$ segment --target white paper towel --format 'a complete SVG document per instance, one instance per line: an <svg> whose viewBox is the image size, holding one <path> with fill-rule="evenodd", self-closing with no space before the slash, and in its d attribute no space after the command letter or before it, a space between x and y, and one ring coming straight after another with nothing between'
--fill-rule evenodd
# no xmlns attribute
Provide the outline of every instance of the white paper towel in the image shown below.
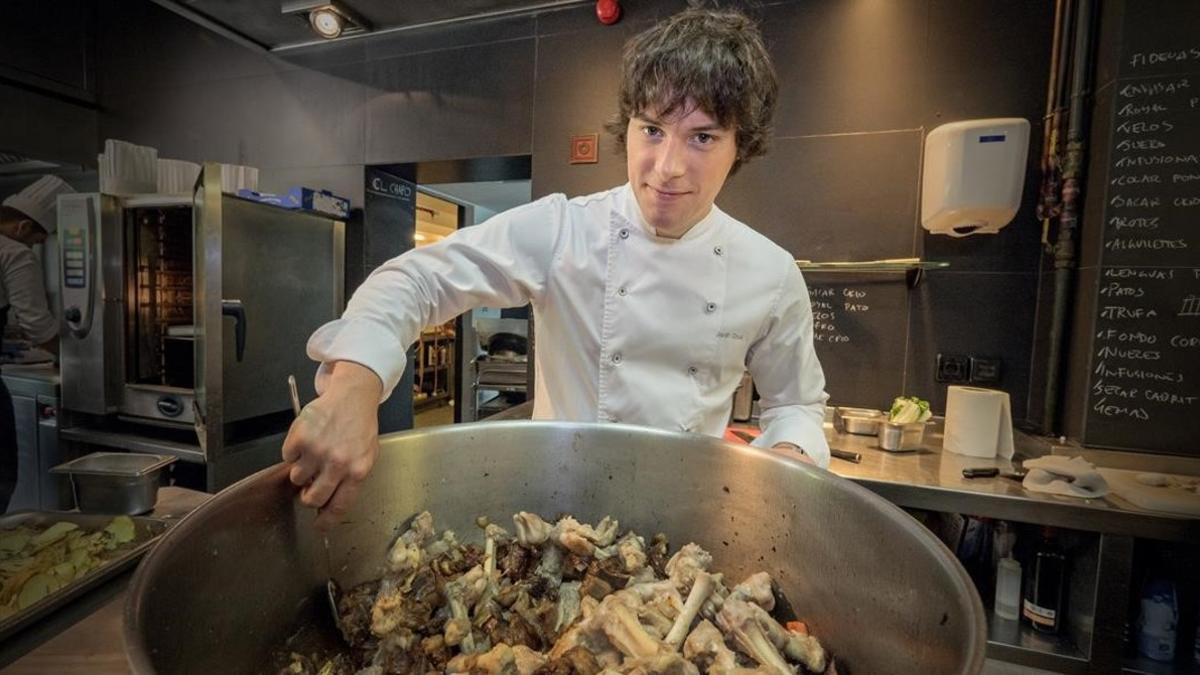
<svg viewBox="0 0 1200 675"><path fill-rule="evenodd" d="M1092 498L1102 497L1110 491L1105 479L1096 469L1094 465L1079 457L1069 458L1062 456L1045 456L1040 458L1025 460L1022 465L1028 472L1023 481L1023 487L1028 490L1073 497Z"/></svg>
<svg viewBox="0 0 1200 675"><path fill-rule="evenodd" d="M987 458L1000 457L1010 459L1014 454L1010 399L1006 392L973 387L952 386L948 388L943 446L946 450L967 456Z"/></svg>

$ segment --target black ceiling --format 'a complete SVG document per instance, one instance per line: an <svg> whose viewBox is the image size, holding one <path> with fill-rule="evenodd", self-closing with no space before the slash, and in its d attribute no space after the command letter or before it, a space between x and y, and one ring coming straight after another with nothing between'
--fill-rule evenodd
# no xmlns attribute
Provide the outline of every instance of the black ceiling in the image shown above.
<svg viewBox="0 0 1200 675"><path fill-rule="evenodd" d="M282 13L283 0L154 0L159 4L169 7L185 15L194 14L217 24L269 49L311 42L318 39L302 15L286 15ZM383 0L340 0L341 3L370 22L375 32L501 12L530 12L549 7L580 3L586 0Z"/></svg>

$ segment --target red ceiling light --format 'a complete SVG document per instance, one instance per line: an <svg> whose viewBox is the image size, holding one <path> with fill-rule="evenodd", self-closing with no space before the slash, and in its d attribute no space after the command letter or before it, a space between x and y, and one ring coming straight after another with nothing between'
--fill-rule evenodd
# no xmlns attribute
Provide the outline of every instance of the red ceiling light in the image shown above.
<svg viewBox="0 0 1200 675"><path fill-rule="evenodd" d="M610 25L614 24L620 19L621 13L621 8L618 0L597 0L595 9L597 18L603 25Z"/></svg>

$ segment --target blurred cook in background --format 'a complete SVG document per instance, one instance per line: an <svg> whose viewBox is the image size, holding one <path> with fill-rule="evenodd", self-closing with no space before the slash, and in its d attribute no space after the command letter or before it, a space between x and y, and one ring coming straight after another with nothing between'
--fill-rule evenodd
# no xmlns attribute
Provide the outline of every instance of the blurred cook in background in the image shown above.
<svg viewBox="0 0 1200 675"><path fill-rule="evenodd" d="M59 177L47 175L5 199L0 206L0 337L11 322L33 344L54 354L58 353L58 320L50 309L44 284L42 267L32 247L45 241L56 229L57 196L75 191ZM12 398L0 378L0 513L5 511L16 483L17 463L16 433Z"/></svg>

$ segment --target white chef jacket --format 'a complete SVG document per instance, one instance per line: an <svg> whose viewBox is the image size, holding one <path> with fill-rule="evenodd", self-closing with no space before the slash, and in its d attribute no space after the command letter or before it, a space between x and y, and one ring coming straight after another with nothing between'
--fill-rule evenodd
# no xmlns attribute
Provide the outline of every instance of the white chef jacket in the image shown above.
<svg viewBox="0 0 1200 675"><path fill-rule="evenodd" d="M533 419L621 422L722 436L729 417L732 396L745 369L750 371L761 397L763 433L754 445L766 447L785 441L801 446L820 466L828 466L829 451L822 428L825 403L824 376L813 347L813 320L807 289L790 253L715 207L680 239L660 238L643 218L629 185L571 200L558 193L495 216L479 226L465 228L435 244L411 250L376 269L352 297L342 318L320 327L308 341L308 355L321 362L315 388L322 392L332 361L359 362L382 378L385 400L402 376L406 350L425 325L440 324L476 306L511 307L532 303L535 330L536 390Z"/></svg>
<svg viewBox="0 0 1200 675"><path fill-rule="evenodd" d="M16 324L35 346L50 341L58 332L58 321L49 309L40 264L31 248L0 233L0 308L8 307L8 321Z"/></svg>

